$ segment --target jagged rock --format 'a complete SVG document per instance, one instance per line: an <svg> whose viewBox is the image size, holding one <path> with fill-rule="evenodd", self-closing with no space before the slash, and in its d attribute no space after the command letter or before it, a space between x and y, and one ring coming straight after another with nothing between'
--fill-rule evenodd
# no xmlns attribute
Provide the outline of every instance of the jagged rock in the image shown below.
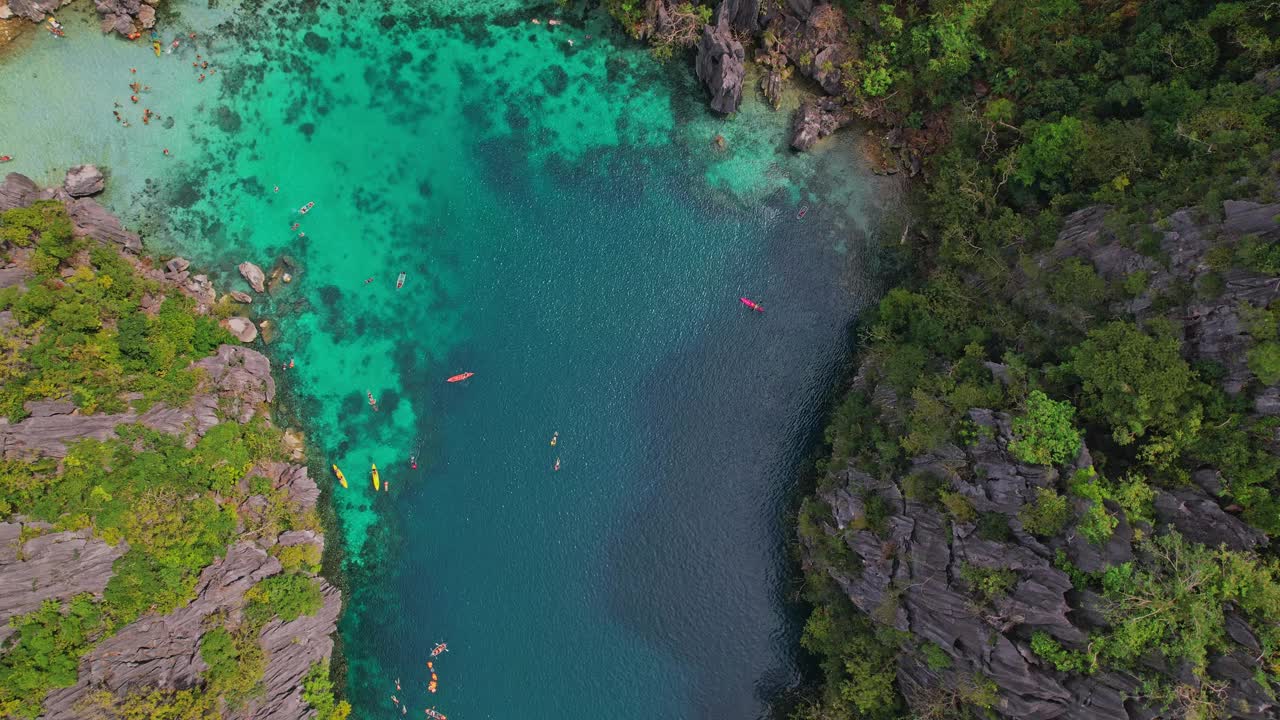
<svg viewBox="0 0 1280 720"><path fill-rule="evenodd" d="M835 99L825 97L805 102L798 111L794 122L791 143L792 148L802 151L810 149L817 141L830 135L853 120L853 115Z"/></svg>
<svg viewBox="0 0 1280 720"><path fill-rule="evenodd" d="M139 8L136 18L141 27L145 29L150 29L155 26L156 16L155 9L151 6L143 3Z"/></svg>
<svg viewBox="0 0 1280 720"><path fill-rule="evenodd" d="M292 429L286 429L283 434L281 441L290 459L296 462L302 462L305 458L305 440L301 433Z"/></svg>
<svg viewBox="0 0 1280 720"><path fill-rule="evenodd" d="M10 9L6 2L0 2L0 20L6 20L14 17L14 13Z"/></svg>
<svg viewBox="0 0 1280 720"><path fill-rule="evenodd" d="M90 198L78 198L68 204L68 213L72 221L76 234L89 237L106 244L115 244L132 253L138 253L142 247L141 241L137 234L126 231L118 219L94 200Z"/></svg>
<svg viewBox="0 0 1280 720"><path fill-rule="evenodd" d="M0 456L7 458L64 457L68 444L80 439L89 438L103 441L116 437L115 429L118 425L139 423L152 429L173 434L180 434L188 430L194 417L191 408L171 408L157 404L145 413L130 412L108 415L53 414L30 417L18 423L10 423L6 420L0 420Z"/></svg>
<svg viewBox="0 0 1280 720"><path fill-rule="evenodd" d="M9 0L8 5L11 12L16 15L36 23L43 22L46 17L71 0Z"/></svg>
<svg viewBox="0 0 1280 720"><path fill-rule="evenodd" d="M19 523L0 523L0 645L15 630L8 625L9 618L36 610L47 599L67 600L80 593L90 593L100 596L113 574L111 564L128 550L128 545L122 542L114 546L93 537L89 530L43 534L19 543L23 525Z"/></svg>
<svg viewBox="0 0 1280 720"><path fill-rule="evenodd" d="M164 616L147 615L125 627L90 651L81 661L77 685L52 691L45 699L45 720L75 720L80 717L73 707L90 692L101 689L117 693L143 687L178 689L193 687L207 667L199 655L199 641L205 630L204 619L215 612L226 612L233 621L238 618L246 591L259 581L281 571L280 562L252 543L239 543L202 572L196 587L196 600Z"/></svg>
<svg viewBox="0 0 1280 720"><path fill-rule="evenodd" d="M247 343L253 342L258 336L258 332L257 328L252 321L247 318L237 316L223 320L222 325L238 339L242 342Z"/></svg>
<svg viewBox="0 0 1280 720"><path fill-rule="evenodd" d="M105 178L99 169L93 165L78 165L69 169L65 176L64 187L68 195L76 198L94 195L103 191L105 187Z"/></svg>
<svg viewBox="0 0 1280 720"><path fill-rule="evenodd" d="M211 306L216 302L217 292L207 275L203 274L199 274L186 278L180 285L182 292L197 301L197 312L206 313Z"/></svg>
<svg viewBox="0 0 1280 720"><path fill-rule="evenodd" d="M1200 492L1182 488L1177 488L1167 492L1162 491L1156 497L1154 503L1155 514L1160 522L1171 525L1188 540L1213 547L1223 544L1234 550L1250 550L1266 544L1266 535L1223 511L1217 503Z"/></svg>
<svg viewBox="0 0 1280 720"><path fill-rule="evenodd" d="M741 33L754 33L759 30L760 0L721 0L715 11L713 22L718 25L723 18L734 31Z"/></svg>
<svg viewBox="0 0 1280 720"><path fill-rule="evenodd" d="M175 273L180 273L187 270L190 266L190 262L184 258L177 256L165 262L165 267L168 272Z"/></svg>
<svg viewBox="0 0 1280 720"><path fill-rule="evenodd" d="M200 360L193 366L203 369L215 387L231 418L239 422L249 422L258 407L273 400L275 396L275 384L271 374L270 361L259 352L242 347L225 344L220 346L214 355Z"/></svg>
<svg viewBox="0 0 1280 720"><path fill-rule="evenodd" d="M288 531L280 535L276 540L277 545L286 547L298 545L309 544L314 545L323 551L324 545L324 538L321 534L308 530L300 531Z"/></svg>
<svg viewBox="0 0 1280 720"><path fill-rule="evenodd" d="M248 304L252 303L252 297L246 293L241 291L233 291L228 295L235 301L244 304Z"/></svg>
<svg viewBox="0 0 1280 720"><path fill-rule="evenodd" d="M16 173L8 173L5 178L4 182L0 184L0 212L16 208L25 207L31 204L39 191L39 187L26 176Z"/></svg>
<svg viewBox="0 0 1280 720"><path fill-rule="evenodd" d="M256 720L260 718L270 718L278 720L301 720L312 715L313 711L302 699L301 681L313 663L330 656L333 648L331 634L335 631L341 607L340 591L322 579L318 579L324 606L314 616L303 615L290 622L274 619L264 627L259 637L268 659L263 678L264 693L239 711L228 716L234 720Z"/></svg>
<svg viewBox="0 0 1280 720"><path fill-rule="evenodd" d="M732 35L727 14L721 14L718 24L705 26L698 45L695 68L697 76L712 95L711 106L713 110L726 114L736 112L741 101L742 86L745 75L745 52L742 45Z"/></svg>
<svg viewBox="0 0 1280 720"><path fill-rule="evenodd" d="M253 263L245 261L241 263L238 267L239 272L250 285L254 291L261 293L266 291L266 277L263 271L260 267Z"/></svg>

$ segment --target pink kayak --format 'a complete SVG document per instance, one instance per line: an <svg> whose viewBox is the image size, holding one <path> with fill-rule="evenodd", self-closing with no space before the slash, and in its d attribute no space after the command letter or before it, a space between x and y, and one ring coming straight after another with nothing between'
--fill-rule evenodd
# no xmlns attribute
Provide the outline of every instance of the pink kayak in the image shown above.
<svg viewBox="0 0 1280 720"><path fill-rule="evenodd" d="M764 308L758 304L751 300L745 297L741 297L740 301L749 308L758 312L764 312Z"/></svg>

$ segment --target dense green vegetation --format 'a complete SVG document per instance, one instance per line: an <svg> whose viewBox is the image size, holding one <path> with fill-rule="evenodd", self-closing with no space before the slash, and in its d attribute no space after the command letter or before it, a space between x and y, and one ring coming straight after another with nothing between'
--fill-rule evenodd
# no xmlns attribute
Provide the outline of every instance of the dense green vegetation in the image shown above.
<svg viewBox="0 0 1280 720"><path fill-rule="evenodd" d="M13 287L0 292L0 310L10 309L19 326L9 330L0 343L0 414L16 420L25 415L24 401L70 397L84 412L120 412L127 409L126 392L143 394L133 406L141 411L155 401L180 404L189 398L199 378L187 365L232 338L214 319L192 313L193 301L171 291L153 316L139 311L145 296L161 297L160 284L142 277L117 251L74 236L63 205L49 200L28 207L0 213L0 237L4 238L5 257L30 253L29 265L35 273L25 292Z"/></svg>
<svg viewBox="0 0 1280 720"><path fill-rule="evenodd" d="M893 233L892 252L914 269L864 322L864 355L872 380L897 392L896 410L881 413L867 395L854 391L834 412L826 435L832 457L820 466L819 489L835 488L849 464L875 478L895 478L910 499L934 499L953 522L974 523L984 539L1009 533L1005 519L979 514L967 499L909 473L908 459L946 444L971 445L985 432L966 416L971 407L990 408L1013 416L1012 454L1021 461L1065 470L1056 487L1041 488L1017 519L1028 533L1047 539L1075 531L1092 543L1106 543L1121 520L1150 523L1156 489L1177 487L1206 465L1222 472L1223 504L1266 533L1280 533L1280 461L1264 447L1277 422L1249 414L1253 393L1280 380L1279 308L1240 308L1254 342L1246 359L1257 380L1236 397L1222 392L1220 366L1186 361L1173 317L1187 299L1211 301L1223 293L1223 274L1234 269L1280 274L1280 249L1254 238L1219 243L1206 258L1212 272L1157 293L1140 324L1119 303L1148 293L1152 276L1142 271L1110 284L1079 258L1044 261L1067 213L1092 204L1109 204L1106 226L1121 244L1162 265L1159 220L1175 209L1190 205L1204 219L1218 218L1223 199L1276 198L1272 155L1280 146L1280 99L1254 78L1280 61L1280 14L1262 3L951 0L919 3L843 0L856 59L842 67L845 99L904 132L906 145L929 153L910 233ZM1223 606L1273 621L1278 568L1273 559L1197 546L1170 533L1141 540L1137 561L1091 576L1062 563L1075 582L1105 596L1113 626L1092 639L1090 652L1067 649L1042 632L1031 639L1032 650L1058 671L1085 674L1109 667L1147 673L1133 662L1138 652L1156 649L1172 660L1185 660L1203 677L1207 654L1225 648ZM798 519L812 568L805 593L815 607L803 644L821 659L825 682L817 698L795 711L802 720L893 717L901 713L890 657L912 651L932 666L938 655L867 620L825 579L828 567L853 577L860 570L842 540L823 531L831 509L810 497ZM978 677L937 704L940 716L980 716L991 688ZM965 567L960 573L977 603L991 602L1012 585L1007 571ZM1169 698L1207 718L1216 712L1211 690L1164 686L1149 677L1148 696ZM1268 635L1258 662L1260 683L1279 688L1280 645ZM866 517L853 529L883 530L883 498L862 490ZM1068 469L1084 439L1095 465L1073 475ZM983 363L1001 363L1005 377L996 379Z"/></svg>
<svg viewBox="0 0 1280 720"><path fill-rule="evenodd" d="M303 700L316 711L316 720L345 720L350 715L351 707L347 701L337 701L334 696L334 686L330 677L330 668L328 660L313 665L303 680Z"/></svg>
<svg viewBox="0 0 1280 720"><path fill-rule="evenodd" d="M258 416L246 424L219 422L189 448L184 439L134 425L121 425L111 441L83 440L70 445L64 459L0 460L0 521L16 516L51 524L54 531L87 529L110 544L128 543L100 599L84 594L64 604L50 599L36 611L10 620L18 632L0 648L0 717L35 718L48 690L75 684L80 656L145 613L165 614L193 600L200 573L238 539L277 535L285 530L321 530L315 511L302 511L267 479L249 475L256 465L285 459L279 430ZM128 392L141 392L135 410L155 401L177 404L189 399L202 378L186 366L230 338L213 319L193 313L193 304L172 288L144 279L133 262L112 249L74 237L62 204L48 202L0 214L3 253L36 271L25 287L0 291L0 307L10 310L17 325L0 332L0 412L20 418L25 400L71 398L82 412L118 412L129 408ZM290 620L319 610L321 597L313 579L297 573L316 571L320 561L318 548L310 545L274 549L289 574L268 578L251 590L245 621L232 627L223 616L209 617L199 651L209 668L200 691L141 691L123 698L98 694L83 708L86 715L108 719L154 718L184 720L218 716L219 707L240 707L258 693L266 659L257 637L264 623L277 616ZM250 494L265 496L265 507L242 515L236 511ZM141 310L146 296L154 300L152 313Z"/></svg>

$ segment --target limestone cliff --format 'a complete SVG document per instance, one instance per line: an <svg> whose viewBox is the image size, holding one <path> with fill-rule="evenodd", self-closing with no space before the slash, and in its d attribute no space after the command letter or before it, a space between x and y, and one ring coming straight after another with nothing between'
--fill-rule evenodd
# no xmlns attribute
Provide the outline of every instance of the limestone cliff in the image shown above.
<svg viewBox="0 0 1280 720"><path fill-rule="evenodd" d="M80 658L77 683L51 691L44 700L44 717L53 720L84 717L82 702L105 691L120 699L134 692L201 688L208 667L201 656L201 637L215 626L238 625L254 584L284 572L277 550L311 544L318 559L325 538L314 530L282 529L266 515L274 503L286 502L292 513L314 515L320 492L303 464L273 461L250 468L233 495L244 498L236 509L238 541L200 573L193 599L169 613L149 613L105 636ZM218 423L248 423L262 417L269 423L276 390L268 358L251 348L223 343L214 353L191 364L201 378L189 402L176 407L157 403L145 410L108 414L84 413L68 400L28 401L21 421L0 420L0 457L10 461L45 462L63 460L71 444L81 439L113 440L121 426L138 425L181 438L189 449ZM112 544L89 529L55 532L51 525L0 515L0 622L35 610L47 601L66 601L85 592L100 599L116 571L112 565L130 549L123 540ZM312 714L302 697L301 681L312 665L329 657L342 602L340 591L322 578L312 578L321 599L319 610L286 622L278 617L261 625L257 641L266 656L260 691L239 707L222 709L225 717L299 720ZM102 189L84 169L74 171L65 188L42 190L25 177L11 173L0 186L0 211L25 207L42 198L64 203L77 235L118 250L140 275L192 299L197 312L208 313L218 295L205 275L190 275L187 262L177 257L160 270L138 254L141 242L93 199L73 195ZM0 285L23 287L33 279L21 247L7 267L0 269ZM0 631L0 658L12 647L5 641L14 631L6 624ZM16 324L11 312L0 313L0 334ZM142 312L154 311L162 298L146 296Z"/></svg>

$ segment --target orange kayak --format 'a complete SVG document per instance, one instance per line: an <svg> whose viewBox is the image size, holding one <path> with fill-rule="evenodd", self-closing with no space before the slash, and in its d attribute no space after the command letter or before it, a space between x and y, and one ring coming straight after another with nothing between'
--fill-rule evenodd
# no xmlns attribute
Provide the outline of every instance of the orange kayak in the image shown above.
<svg viewBox="0 0 1280 720"><path fill-rule="evenodd" d="M463 372L465 373L458 374L448 378L447 382L451 383L455 383L463 381L473 376L475 374L472 372Z"/></svg>

